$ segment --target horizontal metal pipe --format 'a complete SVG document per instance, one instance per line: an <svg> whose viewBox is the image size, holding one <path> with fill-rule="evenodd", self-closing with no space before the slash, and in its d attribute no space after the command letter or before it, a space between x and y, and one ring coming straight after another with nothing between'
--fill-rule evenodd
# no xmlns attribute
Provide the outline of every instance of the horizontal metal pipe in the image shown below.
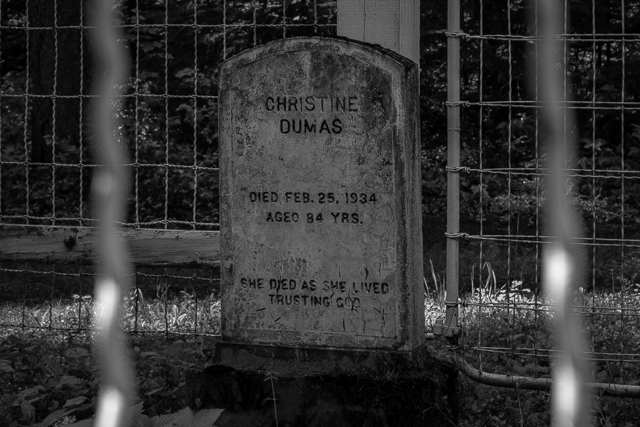
<svg viewBox="0 0 640 427"><path fill-rule="evenodd" d="M465 361L460 358L456 358L455 362L458 369L471 379L482 384L507 388L516 388L543 391L550 391L553 380L550 378L536 378L521 376L491 373L484 372L471 366ZM636 385L608 383L594 382L586 382L583 384L591 389L593 394L599 394L605 396L640 398L640 386Z"/></svg>

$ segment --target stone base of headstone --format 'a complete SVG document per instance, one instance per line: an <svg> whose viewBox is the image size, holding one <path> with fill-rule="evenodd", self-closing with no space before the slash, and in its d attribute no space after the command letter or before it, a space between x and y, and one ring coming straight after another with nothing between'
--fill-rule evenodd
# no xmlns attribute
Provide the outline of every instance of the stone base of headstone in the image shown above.
<svg viewBox="0 0 640 427"><path fill-rule="evenodd" d="M244 426L296 426L315 427L424 425L433 426L449 426L456 423L457 414L456 369L451 363L439 360L430 355L424 346L412 352L326 349L252 345L226 342L217 344L212 366L188 373L186 380L187 403L192 409L225 408L215 425L219 427Z"/></svg>

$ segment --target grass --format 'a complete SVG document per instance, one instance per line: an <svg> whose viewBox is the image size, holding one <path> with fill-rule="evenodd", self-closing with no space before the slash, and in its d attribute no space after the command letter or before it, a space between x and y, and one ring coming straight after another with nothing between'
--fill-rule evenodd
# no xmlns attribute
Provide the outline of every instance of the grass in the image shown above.
<svg viewBox="0 0 640 427"><path fill-rule="evenodd" d="M521 288L521 283L515 283L511 289L493 287L489 293L487 287L479 288L463 300L461 313L462 333L457 351L473 366L485 372L534 377L549 377L558 354L552 349L555 345L552 326L553 307L540 296ZM640 294L633 289L612 293L578 293L575 297L575 313L581 316L587 351L584 355L591 365L590 380L603 383L640 384L640 337L637 324L640 311ZM462 378L464 417L471 426L476 419L486 420L486 426L522 425L531 426L549 426L550 394L546 392L488 387ZM636 399L606 397L596 393L591 400L592 426L633 426L640 425Z"/></svg>
<svg viewBox="0 0 640 427"><path fill-rule="evenodd" d="M465 359L474 367L484 372L533 377L549 377L554 362L559 355L553 349L555 345L552 321L554 314L553 306L538 290L529 288L520 280L514 280L508 285L500 282L499 276L489 262L482 265L483 281L478 284L476 269L470 268L468 291L461 296L459 344L448 350ZM574 314L580 316L587 351L584 355L591 365L590 379L595 382L640 385L640 285L634 282L635 276L618 275L610 286L602 286L600 292L586 292L581 288L574 296ZM475 426L480 418L485 426L548 426L550 422L550 394L545 392L508 388L498 388L476 383L463 376L461 380L462 402L460 426ZM640 426L637 399L609 397L595 394L591 400L592 426ZM443 302L446 298L446 284L433 267L427 272L429 291L426 303L427 329L444 317ZM447 347L437 342L436 347Z"/></svg>
<svg viewBox="0 0 640 427"><path fill-rule="evenodd" d="M0 333L0 387L3 391L0 401L0 425L15 426L59 426L94 415L100 383L92 345L94 334L91 327L100 310L93 302L90 296L73 295L70 299L26 306L13 302L0 305L0 320L4 325ZM121 327L124 331L138 331L128 335L132 359L137 373L136 386L147 416L157 416L174 413L185 408L185 371L206 364L212 353L212 340L193 334L206 332L213 335L219 332L220 302L213 295L197 299L195 295L183 291L178 296L168 296L165 291L147 298L139 290L131 292L123 301Z"/></svg>
<svg viewBox="0 0 640 427"><path fill-rule="evenodd" d="M76 294L70 298L30 305L8 302L0 306L0 322L4 324L0 332L0 426L60 426L93 416L101 382L94 361L91 324L99 310L89 296ZM135 366L139 410L150 418L175 413L185 408L185 371L205 365L212 354L212 339L197 334L219 332L220 303L216 295L197 296L186 291L168 292L168 286L160 283L155 289L130 292L123 301L121 326L125 330L138 332L127 335L131 348L131 359ZM533 376L548 376L555 356L551 320L554 313L542 297L519 281L501 285L491 265L487 263L482 266L484 279L482 283L471 281L469 292L463 296L460 312L461 333L455 353L462 354L470 364L487 372ZM640 323L640 287L631 280L621 284L616 292L594 293L580 292L576 294L576 313L581 316L592 366L593 380L640 385ZM528 425L535 426L549 425L549 394L545 392L489 387L461 378L461 426L476 425L481 418L486 426ZM640 425L636 400L593 396L593 426ZM445 279L432 267L424 281L426 332L444 318L446 293ZM429 342L435 352L451 352L442 339Z"/></svg>
<svg viewBox="0 0 640 427"><path fill-rule="evenodd" d="M219 334L220 306L219 299L212 295L199 299L184 290L178 296L168 297L164 295L148 300L140 289L131 292L123 301L120 329L132 332L157 332L191 334ZM17 302L8 302L0 307L0 322L4 324L35 329L84 331L91 329L94 316L101 308L94 306L91 295L73 295L71 299L63 299L26 306Z"/></svg>

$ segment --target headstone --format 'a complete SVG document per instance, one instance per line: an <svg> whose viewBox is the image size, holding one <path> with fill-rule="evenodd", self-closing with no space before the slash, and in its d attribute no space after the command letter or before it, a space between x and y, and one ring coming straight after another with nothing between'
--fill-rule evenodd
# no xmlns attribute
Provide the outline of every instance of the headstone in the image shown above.
<svg viewBox="0 0 640 427"><path fill-rule="evenodd" d="M224 62L220 69L219 105L222 314L222 338L252 344L278 344L287 346L412 350L424 342L424 310L422 268L418 70L413 62L381 47L341 39L297 38L273 42L248 50Z"/></svg>

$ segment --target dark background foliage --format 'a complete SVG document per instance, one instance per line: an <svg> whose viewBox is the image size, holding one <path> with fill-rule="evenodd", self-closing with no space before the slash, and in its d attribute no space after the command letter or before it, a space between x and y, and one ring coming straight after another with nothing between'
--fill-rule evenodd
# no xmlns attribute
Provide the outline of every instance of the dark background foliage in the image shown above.
<svg viewBox="0 0 640 427"><path fill-rule="evenodd" d="M217 68L221 61L255 45L283 37L335 35L336 2L327 0L248 1L226 0L123 0L116 9L131 60L130 78L120 105L118 139L127 147L134 170L128 222L130 226L217 229L218 203ZM81 0L35 1L8 0L1 2L0 69L2 96L0 100L0 223L93 225L89 196L93 166L91 155L91 93L98 77L91 40L90 4ZM542 216L546 195L541 178L545 165L543 116L536 102L536 1L514 0L502 2L462 0L461 81L462 116L461 164L471 170L461 172L461 231L478 235L535 235L543 230ZM577 141L576 157L571 159L575 177L570 198L582 213L586 235L592 238L634 238L638 224L640 161L639 84L632 74L638 67L639 1L590 0L569 1L565 55L568 74L566 89L575 118L567 132ZM443 247L446 215L447 97L447 2L433 1L421 3L421 82L420 86L423 202L425 247ZM439 271L444 267L437 254L426 252Z"/></svg>
<svg viewBox="0 0 640 427"><path fill-rule="evenodd" d="M154 0L122 1L118 10L132 62L130 83L122 103L120 139L130 148L130 157L136 165L137 188L134 192L130 222L174 221L217 223L217 175L197 168L217 166L217 66L224 59L257 44L284 37L335 34L335 2L317 1L199 1L183 0L164 2ZM90 164L90 98L95 77L90 30L79 27L90 19L89 5L77 0L50 2L9 0L2 3L2 93L7 95L28 94L46 96L2 97L2 161L29 162L29 166L5 164L2 169L2 214L52 218L89 218L86 208L91 172L63 164ZM462 164L471 168L544 168L544 153L537 147L542 135L531 72L536 58L535 43L525 37L535 36L534 1L486 2L463 0L463 31L471 36L462 40L461 98L472 103L463 110ZM623 12L619 1L598 1L595 17L590 0L572 1L566 55L569 74L567 93L574 101L610 103L602 108L576 108L575 129L570 130L578 142L577 170L640 170L640 133L636 108L621 109L622 102L635 103L640 87L632 75L638 64L636 44L621 37L588 37L592 34L622 34L622 14L626 33L638 33L638 1L627 1ZM423 149L423 189L425 214L444 214L446 186L446 2L423 2L421 14L421 137ZM466 173L461 179L462 216L468 221L499 221L515 213L523 216L523 223L534 224L537 207L543 200L537 176ZM632 195L637 189L637 181L627 178L623 196L619 179L579 179L573 192L585 215L604 225L621 222L623 202L626 225L634 223L639 209ZM77 186L82 181L82 211ZM46 29L24 31L24 25Z"/></svg>

